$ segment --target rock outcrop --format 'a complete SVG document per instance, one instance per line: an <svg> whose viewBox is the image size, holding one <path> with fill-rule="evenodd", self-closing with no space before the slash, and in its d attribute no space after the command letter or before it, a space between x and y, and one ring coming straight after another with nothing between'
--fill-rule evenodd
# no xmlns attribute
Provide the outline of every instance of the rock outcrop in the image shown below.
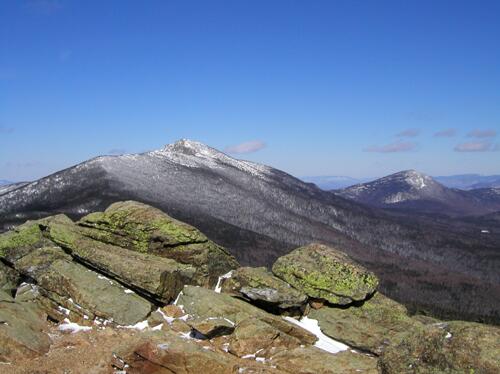
<svg viewBox="0 0 500 374"><path fill-rule="evenodd" d="M378 278L336 249L317 244L299 248L278 259L270 272L264 268L241 267L227 251L210 240L195 228L173 219L159 210L140 203L128 201L114 204L104 211L90 214L76 223L66 216L60 215L28 222L0 236L0 364L21 373L38 371L42 363L71 350L80 350L79 334L89 334L83 356L103 348L93 342L111 340L113 354L100 367L95 363L84 367L73 367L77 354L70 360L56 358L62 367L46 364L44 372L64 371L73 372L178 373L304 373L439 373L496 373L500 367L500 333L497 327L461 322L442 322L428 318L411 318L405 307L377 292Z"/></svg>
<svg viewBox="0 0 500 374"><path fill-rule="evenodd" d="M378 355L382 353L387 346L400 341L402 335L408 332L421 327L421 323L409 316L405 307L380 293L376 293L373 297L359 306L346 308L324 307L316 310L312 308L308 317L318 320L322 330L327 336L345 343L352 347Z"/></svg>
<svg viewBox="0 0 500 374"><path fill-rule="evenodd" d="M402 373L475 373L493 374L500 372L500 328L481 324L458 321L454 321L428 325L416 331L409 331L400 342L387 348L379 360L379 366L381 373L393 374Z"/></svg>
<svg viewBox="0 0 500 374"><path fill-rule="evenodd" d="M282 311L293 311L301 313L307 301L307 296L284 281L276 277L271 273L262 267L257 268L243 267L232 272L231 276L223 281L222 286L222 292L237 296L266 309Z"/></svg>
<svg viewBox="0 0 500 374"><path fill-rule="evenodd" d="M378 280L375 275L353 261L345 254L331 247L319 244L313 244L296 249L288 254L277 259L272 268L275 275L312 298L325 300L330 304L345 305L357 301L365 300L370 295L374 293L378 285Z"/></svg>

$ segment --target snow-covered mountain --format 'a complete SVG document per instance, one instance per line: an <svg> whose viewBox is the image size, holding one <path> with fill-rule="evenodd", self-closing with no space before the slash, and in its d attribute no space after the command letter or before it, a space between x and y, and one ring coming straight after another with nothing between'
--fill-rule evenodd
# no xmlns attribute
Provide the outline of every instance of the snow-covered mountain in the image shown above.
<svg viewBox="0 0 500 374"><path fill-rule="evenodd" d="M500 210L500 195L496 194L495 189L489 189L465 191L446 187L436 181L431 177L413 170L399 172L367 183L356 185L334 192L338 195L368 205L384 208L407 210L425 213L434 213L454 215L478 215L490 213Z"/></svg>
<svg viewBox="0 0 500 374"><path fill-rule="evenodd" d="M438 278L435 289L418 285L425 279L419 276L434 268L443 277L449 277L449 289L456 289L454 282L500 282L500 259L495 257L485 263L482 259L486 256L496 256L497 234L494 229L489 236L480 235L480 227L467 228L473 233L462 233L462 227L438 231L430 221L417 225L326 191L271 167L232 158L221 152L195 141L181 140L160 150L137 154L98 157L17 188L0 196L0 227L4 229L30 219L63 212L75 219L91 211L102 210L113 202L132 199L158 207L174 217L198 227L211 239L227 247L244 265L269 265L279 256L297 246L315 241L338 246L378 274L388 293L392 295L391 284L399 284L396 298L426 301L430 299L441 300L445 303L460 303L449 298L445 299L434 292L447 292ZM415 188L425 188L433 183L425 178L414 177ZM441 309L457 307L440 305ZM426 284L434 281L426 277ZM481 290L494 290L483 286ZM476 249L472 252L468 249L472 246Z"/></svg>

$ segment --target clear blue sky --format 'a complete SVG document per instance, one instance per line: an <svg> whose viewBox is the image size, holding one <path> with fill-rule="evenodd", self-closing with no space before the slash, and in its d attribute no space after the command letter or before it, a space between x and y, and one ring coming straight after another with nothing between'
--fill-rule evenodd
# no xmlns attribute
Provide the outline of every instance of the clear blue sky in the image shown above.
<svg viewBox="0 0 500 374"><path fill-rule="evenodd" d="M486 174L500 173L500 1L331 1L256 0L198 1L125 1L5 0L0 2L0 179L22 180L39 177L100 154L152 150L181 138L195 139L223 150L244 152L234 156L268 164L297 175L322 175L379 176L411 167L433 175L475 172Z"/></svg>

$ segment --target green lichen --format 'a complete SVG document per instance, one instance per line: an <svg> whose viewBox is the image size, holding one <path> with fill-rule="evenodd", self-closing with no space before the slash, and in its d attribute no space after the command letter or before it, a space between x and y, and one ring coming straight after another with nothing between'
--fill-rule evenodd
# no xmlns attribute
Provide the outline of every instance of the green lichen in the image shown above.
<svg viewBox="0 0 500 374"><path fill-rule="evenodd" d="M19 248L28 247L34 245L42 240L43 236L38 224L34 223L28 223L19 227L15 230L0 235L0 257L4 258L8 253L10 251Z"/></svg>
<svg viewBox="0 0 500 374"><path fill-rule="evenodd" d="M299 248L289 254L278 259L273 267L273 271L276 275L300 290L312 297L324 299L332 303L344 304L356 300L363 300L369 294L375 291L378 284L376 276L360 266L353 263L348 257L332 248L319 245L313 245Z"/></svg>

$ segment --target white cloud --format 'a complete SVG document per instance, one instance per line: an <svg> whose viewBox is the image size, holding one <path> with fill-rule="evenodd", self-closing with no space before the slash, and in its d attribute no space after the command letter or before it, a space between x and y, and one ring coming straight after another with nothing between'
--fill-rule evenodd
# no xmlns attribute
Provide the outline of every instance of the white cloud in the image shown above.
<svg viewBox="0 0 500 374"><path fill-rule="evenodd" d="M364 149L365 152L389 153L406 152L411 151L416 149L417 145L416 143L410 142L395 142L397 143L386 144L388 145L376 146L371 146Z"/></svg>
<svg viewBox="0 0 500 374"><path fill-rule="evenodd" d="M258 140L254 140L256 141L250 141L242 143L235 145L229 146L225 148L225 152L235 154L243 154L256 152L266 147L266 143L262 141Z"/></svg>
<svg viewBox="0 0 500 374"><path fill-rule="evenodd" d="M468 137L483 138L491 138L496 136L497 134L496 130L491 129L488 129L484 130L474 130L468 133Z"/></svg>
<svg viewBox="0 0 500 374"><path fill-rule="evenodd" d="M494 147L493 147L491 142L483 141L480 141L476 142L468 142L459 144L453 149L458 152L485 152L494 150Z"/></svg>
<svg viewBox="0 0 500 374"><path fill-rule="evenodd" d="M434 133L434 137L453 137L455 136L457 132L456 129L451 128L443 130L439 131L438 131Z"/></svg>

